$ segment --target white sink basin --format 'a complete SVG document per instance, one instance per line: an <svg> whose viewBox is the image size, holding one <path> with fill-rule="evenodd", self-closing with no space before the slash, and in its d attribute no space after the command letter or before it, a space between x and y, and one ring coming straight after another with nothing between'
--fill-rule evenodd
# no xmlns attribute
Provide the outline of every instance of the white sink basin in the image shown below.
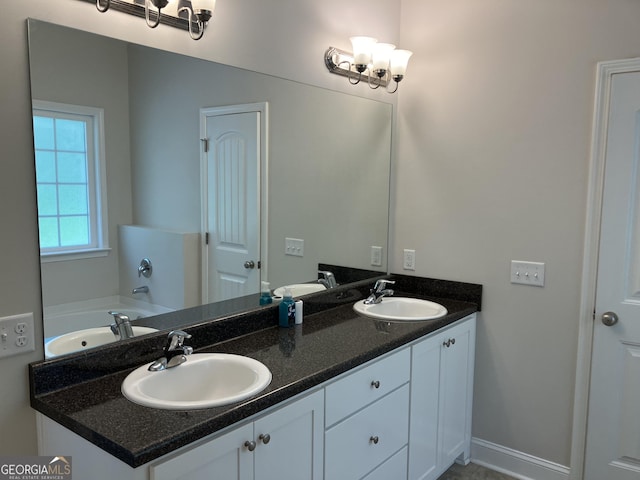
<svg viewBox="0 0 640 480"><path fill-rule="evenodd" d="M289 289L293 297L298 297L304 295L313 293L325 290L327 288L323 285L318 283L304 283L302 284L295 284L283 286L275 289L273 294L276 296L284 296L285 288Z"/></svg>
<svg viewBox="0 0 640 480"><path fill-rule="evenodd" d="M173 410L184 410L206 408L225 405L243 400L262 391L270 384L272 377L270 370L263 363L251 358L232 354L212 353L202 353L187 355L187 361L175 367L160 371L148 371L148 364L138 368L128 375L122 383L121 391L126 398L135 403L145 406Z"/></svg>
<svg viewBox="0 0 640 480"><path fill-rule="evenodd" d="M433 320L444 316L448 313L445 307L437 303L425 300L403 297L383 297L380 303L371 305L365 304L363 300L355 303L353 308L358 314L372 318L389 321L412 321Z"/></svg>
<svg viewBox="0 0 640 480"><path fill-rule="evenodd" d="M45 343L45 358L50 358L65 354L76 352L103 345L117 341L118 339L114 334L109 327L97 327L86 329L78 330L52 338ZM156 332L157 329L139 326L132 326L134 336Z"/></svg>

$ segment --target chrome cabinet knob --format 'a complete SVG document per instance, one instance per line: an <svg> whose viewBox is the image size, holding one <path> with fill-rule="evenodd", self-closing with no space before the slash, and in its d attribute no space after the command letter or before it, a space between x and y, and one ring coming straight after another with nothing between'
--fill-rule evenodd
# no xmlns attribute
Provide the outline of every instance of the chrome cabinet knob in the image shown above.
<svg viewBox="0 0 640 480"><path fill-rule="evenodd" d="M261 440L264 445L265 443L265 445L269 443L271 438L269 434L260 434L259 436L259 440Z"/></svg>
<svg viewBox="0 0 640 480"><path fill-rule="evenodd" d="M255 262L252 260L248 260L250 261L245 261L244 266L244 268L248 269L252 269L255 268Z"/></svg>
<svg viewBox="0 0 640 480"><path fill-rule="evenodd" d="M245 441L244 446L251 452L255 450L256 446L256 442L252 441Z"/></svg>
<svg viewBox="0 0 640 480"><path fill-rule="evenodd" d="M380 387L380 381L375 380L377 381L371 381L371 387L377 389L381 388Z"/></svg>
<svg viewBox="0 0 640 480"><path fill-rule="evenodd" d="M379 437L377 436L371 436L370 438L370 442L377 445L379 442Z"/></svg>
<svg viewBox="0 0 640 480"><path fill-rule="evenodd" d="M615 312L606 312L602 315L601 319L602 323L606 326L612 326L618 323L619 319L619 318Z"/></svg>

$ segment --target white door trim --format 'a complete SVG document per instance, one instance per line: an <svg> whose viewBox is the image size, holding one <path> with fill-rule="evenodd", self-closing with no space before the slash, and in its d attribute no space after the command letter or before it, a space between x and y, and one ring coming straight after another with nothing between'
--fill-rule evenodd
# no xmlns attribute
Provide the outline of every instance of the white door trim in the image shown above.
<svg viewBox="0 0 640 480"><path fill-rule="evenodd" d="M579 480L583 478L585 454L592 350L598 257L604 178L606 142L610 104L611 81L614 74L640 71L640 58L599 62L597 68L594 114L593 120L588 191L581 288L580 315L574 398L570 480Z"/></svg>
<svg viewBox="0 0 640 480"><path fill-rule="evenodd" d="M258 102L256 103L200 108L200 139L207 139L206 122L206 117L232 114L260 112L260 143L259 148L260 162L260 281L267 281L268 277L268 197L268 153L269 149L268 124L268 102ZM206 196L208 189L207 180L208 176L207 155L204 148L200 148L201 206L201 231L204 235L207 230L208 216ZM202 298L204 298L208 289L206 274L203 267L202 276ZM206 266L208 251L203 239L201 264Z"/></svg>

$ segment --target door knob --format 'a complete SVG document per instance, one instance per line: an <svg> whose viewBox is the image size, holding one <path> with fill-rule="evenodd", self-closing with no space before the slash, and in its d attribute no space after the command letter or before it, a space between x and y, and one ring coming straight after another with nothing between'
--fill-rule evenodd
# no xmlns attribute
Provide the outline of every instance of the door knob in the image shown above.
<svg viewBox="0 0 640 480"><path fill-rule="evenodd" d="M250 261L245 261L244 266L244 268L248 269L252 269L255 268L255 262L252 260L248 260Z"/></svg>
<svg viewBox="0 0 640 480"><path fill-rule="evenodd" d="M615 325L618 321L619 319L616 313L612 312L606 312L602 315L601 319L602 323L607 326L611 326Z"/></svg>

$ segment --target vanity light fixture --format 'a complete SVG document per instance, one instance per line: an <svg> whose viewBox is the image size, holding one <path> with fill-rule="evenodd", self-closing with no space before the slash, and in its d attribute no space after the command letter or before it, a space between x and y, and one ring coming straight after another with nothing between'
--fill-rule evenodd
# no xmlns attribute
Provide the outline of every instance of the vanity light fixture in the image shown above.
<svg viewBox="0 0 640 480"><path fill-rule="evenodd" d="M203 36L207 23L211 18L215 9L216 0L178 0L178 5L176 10L178 15L183 12L187 14L188 31L192 39L199 40ZM162 9L166 7L170 2L176 0L132 0L124 1L120 0L117 4L131 4L131 8L120 8L120 10L130 13L136 12L129 9L132 8L141 8L142 3L144 6L144 15L147 25L151 28L156 28L160 23L162 18ZM110 9L113 0L95 0L97 11L104 13Z"/></svg>
<svg viewBox="0 0 640 480"><path fill-rule="evenodd" d="M378 43L376 38L363 36L350 37L353 49L352 53L330 46L325 53L325 65L331 73L346 76L351 84L356 85L365 79L372 90L381 87L387 87L393 81L396 87L392 90L387 89L388 94L397 92L399 82L403 79L406 73L408 62L413 52L406 50L396 49L395 45L387 43Z"/></svg>

